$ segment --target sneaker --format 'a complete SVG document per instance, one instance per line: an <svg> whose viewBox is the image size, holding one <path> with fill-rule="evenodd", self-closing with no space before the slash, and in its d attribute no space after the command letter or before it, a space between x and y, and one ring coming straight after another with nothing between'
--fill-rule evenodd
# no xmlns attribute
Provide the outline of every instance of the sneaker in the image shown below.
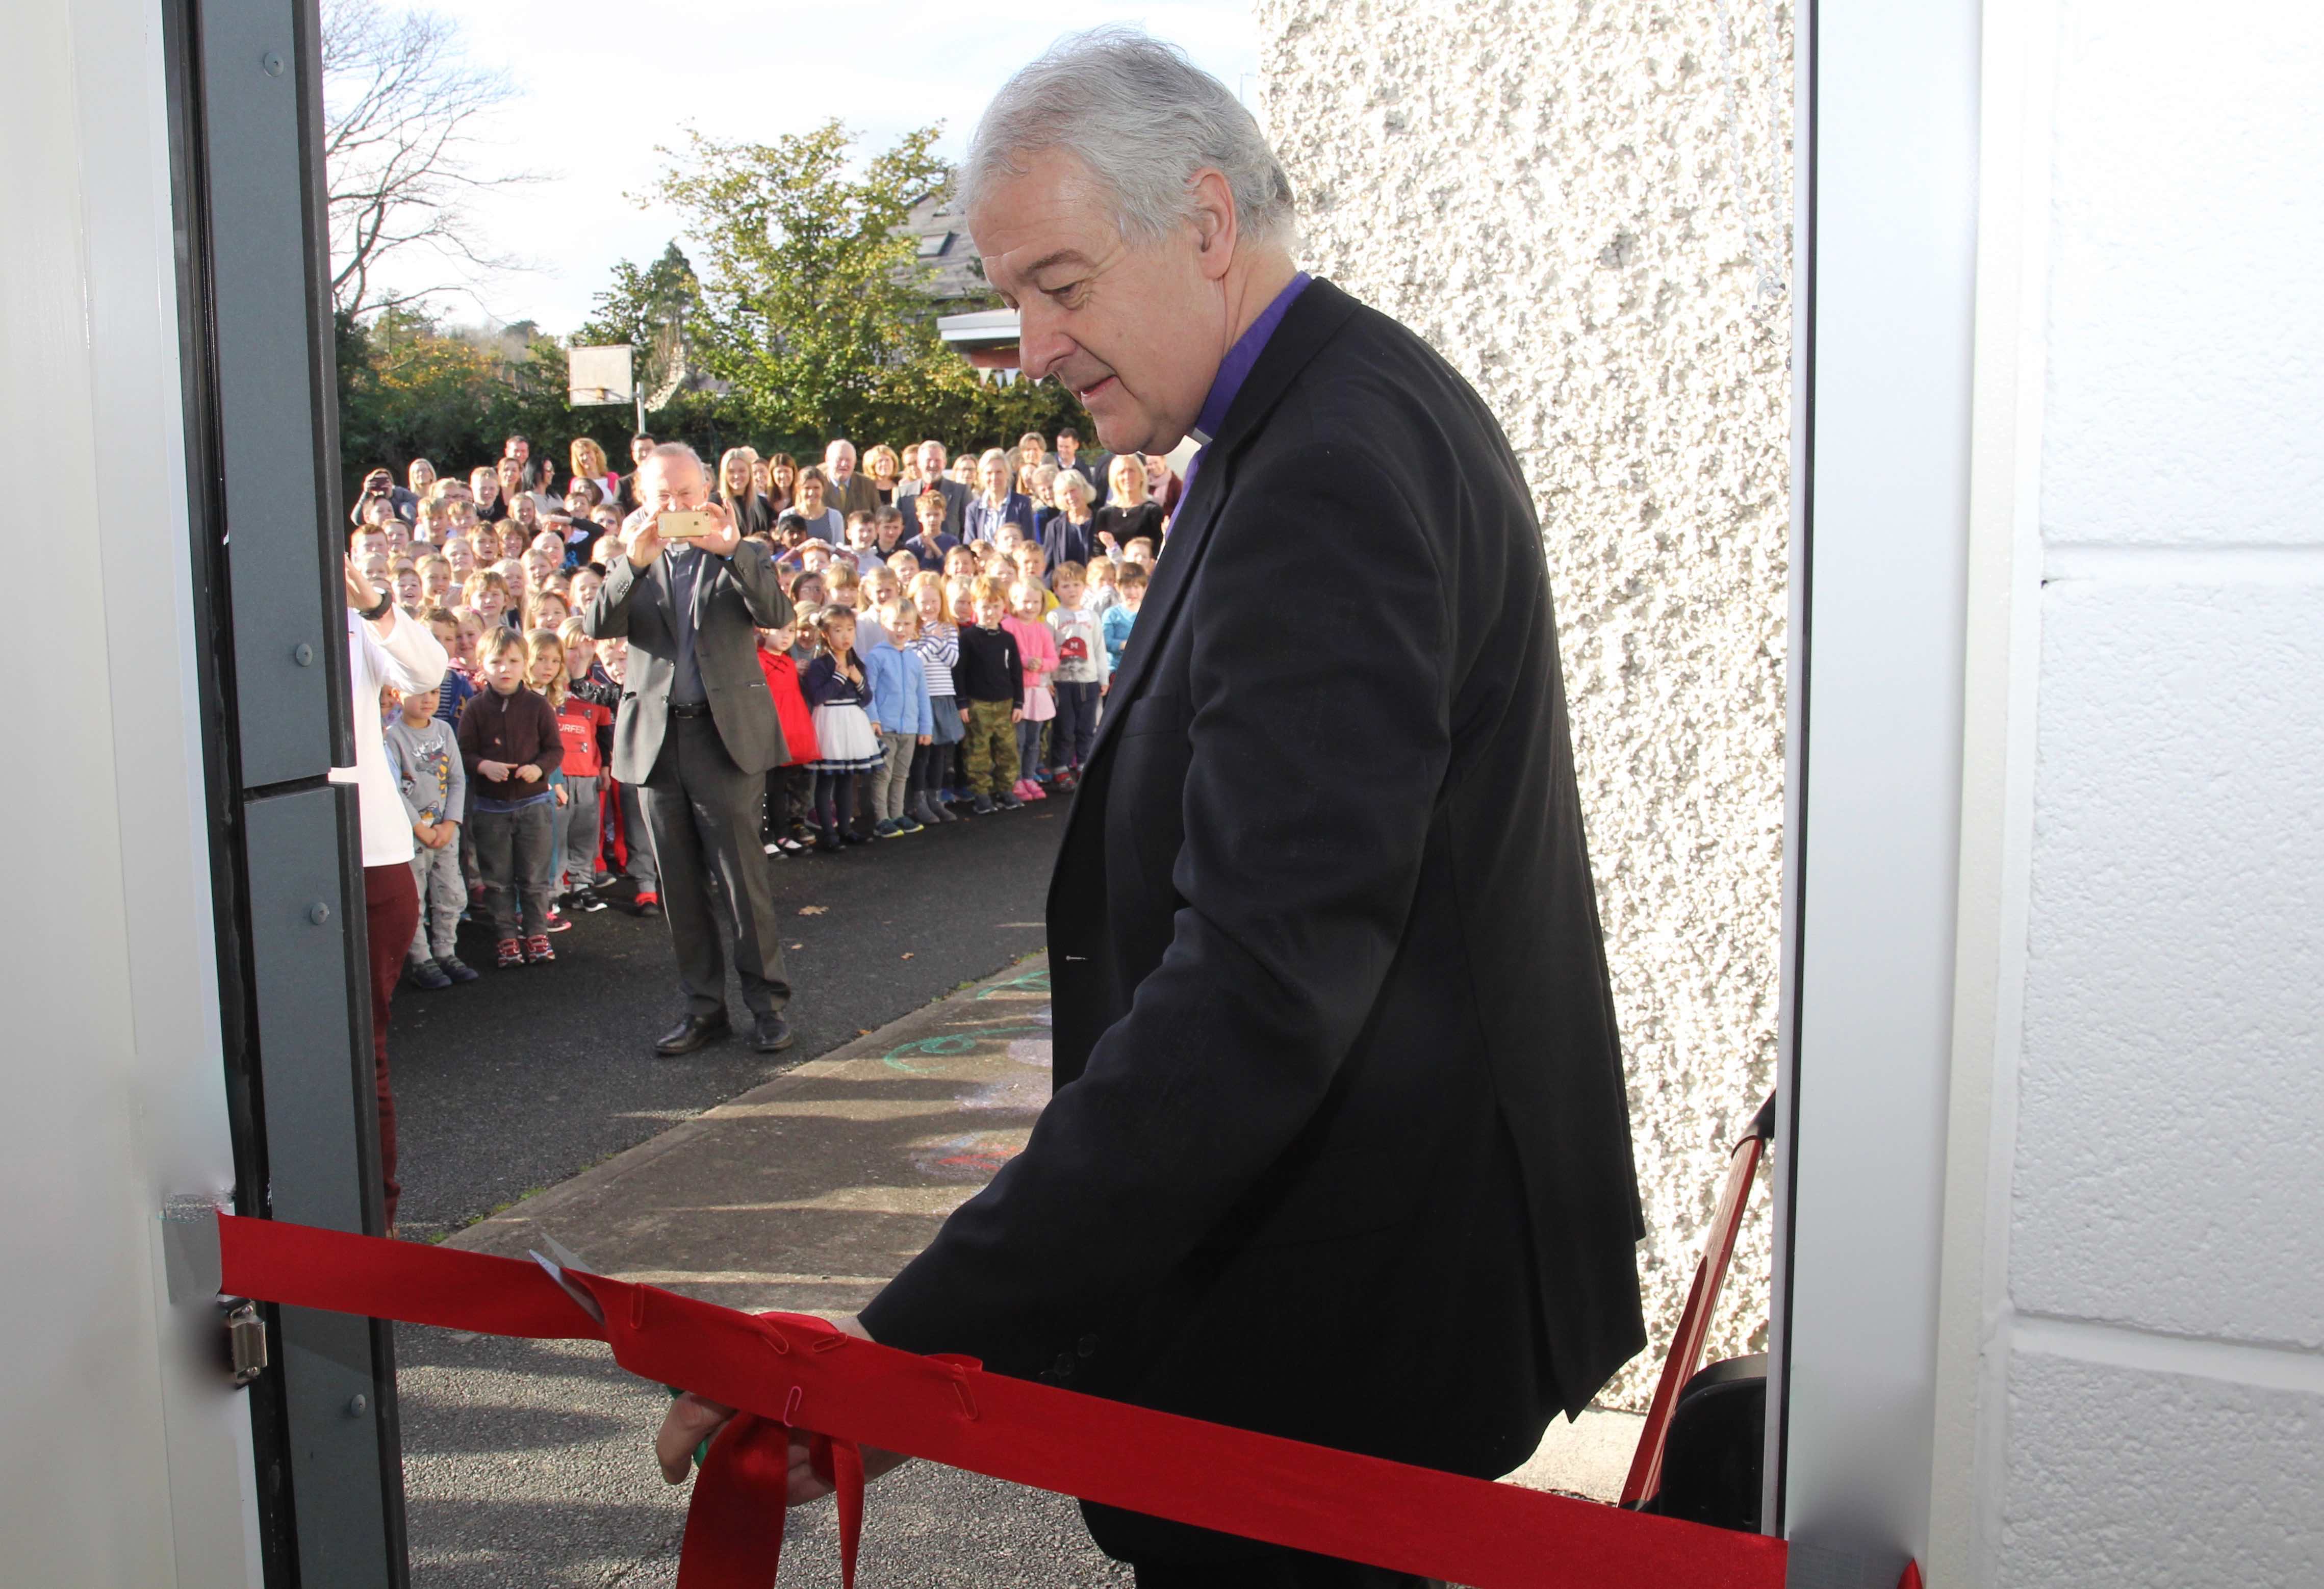
<svg viewBox="0 0 2324 1589"><path fill-rule="evenodd" d="M807 853L809 846L796 836L786 835L778 839L777 845L781 853L790 856Z"/></svg>
<svg viewBox="0 0 2324 1589"><path fill-rule="evenodd" d="M879 838L887 838L898 836L897 825L894 819L882 818L875 825L872 836Z"/></svg>
<svg viewBox="0 0 2324 1589"><path fill-rule="evenodd" d="M496 946L496 965L503 970L520 966L524 963L523 946L519 939L512 938L500 939Z"/></svg>
<svg viewBox="0 0 2324 1589"><path fill-rule="evenodd" d="M762 845L763 853L769 855L778 855L781 854L780 846L777 843L768 842Z"/></svg>
<svg viewBox="0 0 2324 1589"><path fill-rule="evenodd" d="M414 988L438 992L452 985L452 980L433 958L408 963L405 975L407 983Z"/></svg>
<svg viewBox="0 0 2324 1589"><path fill-rule="evenodd" d="M556 933L570 929L573 924L557 907L552 906L548 913L546 923L546 932Z"/></svg>
<svg viewBox="0 0 2324 1589"><path fill-rule="evenodd" d="M847 845L859 845L871 842L872 836L852 828L848 828L842 835L844 844Z"/></svg>
<svg viewBox="0 0 2324 1589"><path fill-rule="evenodd" d="M980 792L974 798L971 808L974 813L981 816L992 814L997 808L993 799Z"/></svg>
<svg viewBox="0 0 2324 1589"><path fill-rule="evenodd" d="M892 832L889 836L900 836L918 833L923 830L923 825L908 815L895 819Z"/></svg>
<svg viewBox="0 0 2324 1589"><path fill-rule="evenodd" d="M477 980L480 974L455 955L438 957L436 964L452 983L463 984Z"/></svg>
<svg viewBox="0 0 2324 1589"><path fill-rule="evenodd" d="M1048 798L1048 791L1038 781L1028 780L1023 798L1028 800L1044 800Z"/></svg>
<svg viewBox="0 0 2324 1589"><path fill-rule="evenodd" d="M815 849L826 853L841 851L844 846L836 834L829 830L825 830L818 835L815 844Z"/></svg>
<svg viewBox="0 0 2324 1589"><path fill-rule="evenodd" d="M604 900L594 894L580 896L575 908L585 912L603 911L609 907Z"/></svg>
<svg viewBox="0 0 2324 1589"><path fill-rule="evenodd" d="M639 914L644 917L659 917L662 913L657 892L641 890L635 897L634 903Z"/></svg>
<svg viewBox="0 0 2324 1589"><path fill-rule="evenodd" d="M556 956L546 934L532 936L524 940L522 947L522 960L528 964L539 964L555 961Z"/></svg>
<svg viewBox="0 0 2324 1589"><path fill-rule="evenodd" d="M995 797L993 803L1002 809L1011 809L1021 808L1025 802L1021 799L1011 793L1003 793Z"/></svg>
<svg viewBox="0 0 2324 1589"><path fill-rule="evenodd" d="M1052 781L1051 788L1055 790L1062 792L1072 792L1078 785L1078 775L1069 768L1056 771Z"/></svg>

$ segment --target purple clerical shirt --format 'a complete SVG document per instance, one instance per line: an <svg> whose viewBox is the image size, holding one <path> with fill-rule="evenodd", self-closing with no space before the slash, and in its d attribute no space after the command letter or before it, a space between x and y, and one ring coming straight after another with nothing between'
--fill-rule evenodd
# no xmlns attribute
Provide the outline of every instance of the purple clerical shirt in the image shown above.
<svg viewBox="0 0 2324 1589"><path fill-rule="evenodd" d="M1190 434L1203 446L1189 464L1181 502L1191 496L1195 477L1209 441L1222 426L1232 403L1290 307L1313 279L1307 273L1299 272L1249 326L1222 359Z"/></svg>

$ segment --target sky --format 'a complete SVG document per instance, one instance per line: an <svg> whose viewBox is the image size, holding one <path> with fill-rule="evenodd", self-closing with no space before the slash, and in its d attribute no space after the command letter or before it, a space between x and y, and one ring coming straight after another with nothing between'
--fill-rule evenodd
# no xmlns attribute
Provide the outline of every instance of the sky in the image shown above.
<svg viewBox="0 0 2324 1589"><path fill-rule="evenodd" d="M474 295L438 300L436 308L456 323L532 321L560 336L583 321L617 259L649 264L678 233L675 215L659 206L641 209L629 196L647 193L662 168L657 144L678 145L689 124L711 137L763 142L838 117L874 150L914 127L942 122L941 155L957 160L979 113L1008 74L1070 28L1128 21L1174 42L1248 101L1256 98L1257 37L1248 0L1184 0L1169 5L1092 3L1075 7L1066 24L1046 14L971 0L896 0L874 8L844 4L755 5L733 0L677 0L644 7L605 0L492 0L456 9L472 62L501 65L521 94L499 113L489 136L503 170L539 171L546 180L496 192L473 209L486 250L528 259L540 268L482 278ZM387 284L441 281L441 263L424 258L382 271Z"/></svg>

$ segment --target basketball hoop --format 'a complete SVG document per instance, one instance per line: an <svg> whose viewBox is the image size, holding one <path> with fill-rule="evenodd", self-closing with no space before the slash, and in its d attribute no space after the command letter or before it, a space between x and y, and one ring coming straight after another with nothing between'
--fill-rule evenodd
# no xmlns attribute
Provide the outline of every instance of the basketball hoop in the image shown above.
<svg viewBox="0 0 2324 1589"><path fill-rule="evenodd" d="M568 404L576 407L630 403L633 400L632 348L627 345L571 348L568 356Z"/></svg>

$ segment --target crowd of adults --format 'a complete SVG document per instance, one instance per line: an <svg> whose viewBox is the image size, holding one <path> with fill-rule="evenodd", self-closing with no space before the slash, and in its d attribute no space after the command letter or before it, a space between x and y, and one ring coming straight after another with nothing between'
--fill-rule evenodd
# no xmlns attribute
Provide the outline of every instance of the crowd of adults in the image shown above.
<svg viewBox="0 0 2324 1589"><path fill-rule="evenodd" d="M475 978L455 941L462 919L484 920L500 969L554 959L553 937L610 903L653 916L672 901L642 768L631 781L616 776L615 721L625 693L635 696L630 624L604 616L606 581L655 518L656 455L699 467L707 499L771 567L785 602L752 619L764 694L737 692L737 709L771 713L780 747L753 807L757 867L907 836L939 824L1015 808L1073 789L1184 484L1164 457L1096 453L1068 430L957 456L936 439L900 448L832 440L816 463L735 446L709 465L687 448L636 435L624 474L591 438L571 441L563 468L523 435L507 437L501 457L459 474L423 457L369 473L349 513L350 591L359 581L436 638L449 664L433 696L406 699L387 679L380 698L384 753L411 826L420 918L403 960L404 982L432 992Z"/></svg>

